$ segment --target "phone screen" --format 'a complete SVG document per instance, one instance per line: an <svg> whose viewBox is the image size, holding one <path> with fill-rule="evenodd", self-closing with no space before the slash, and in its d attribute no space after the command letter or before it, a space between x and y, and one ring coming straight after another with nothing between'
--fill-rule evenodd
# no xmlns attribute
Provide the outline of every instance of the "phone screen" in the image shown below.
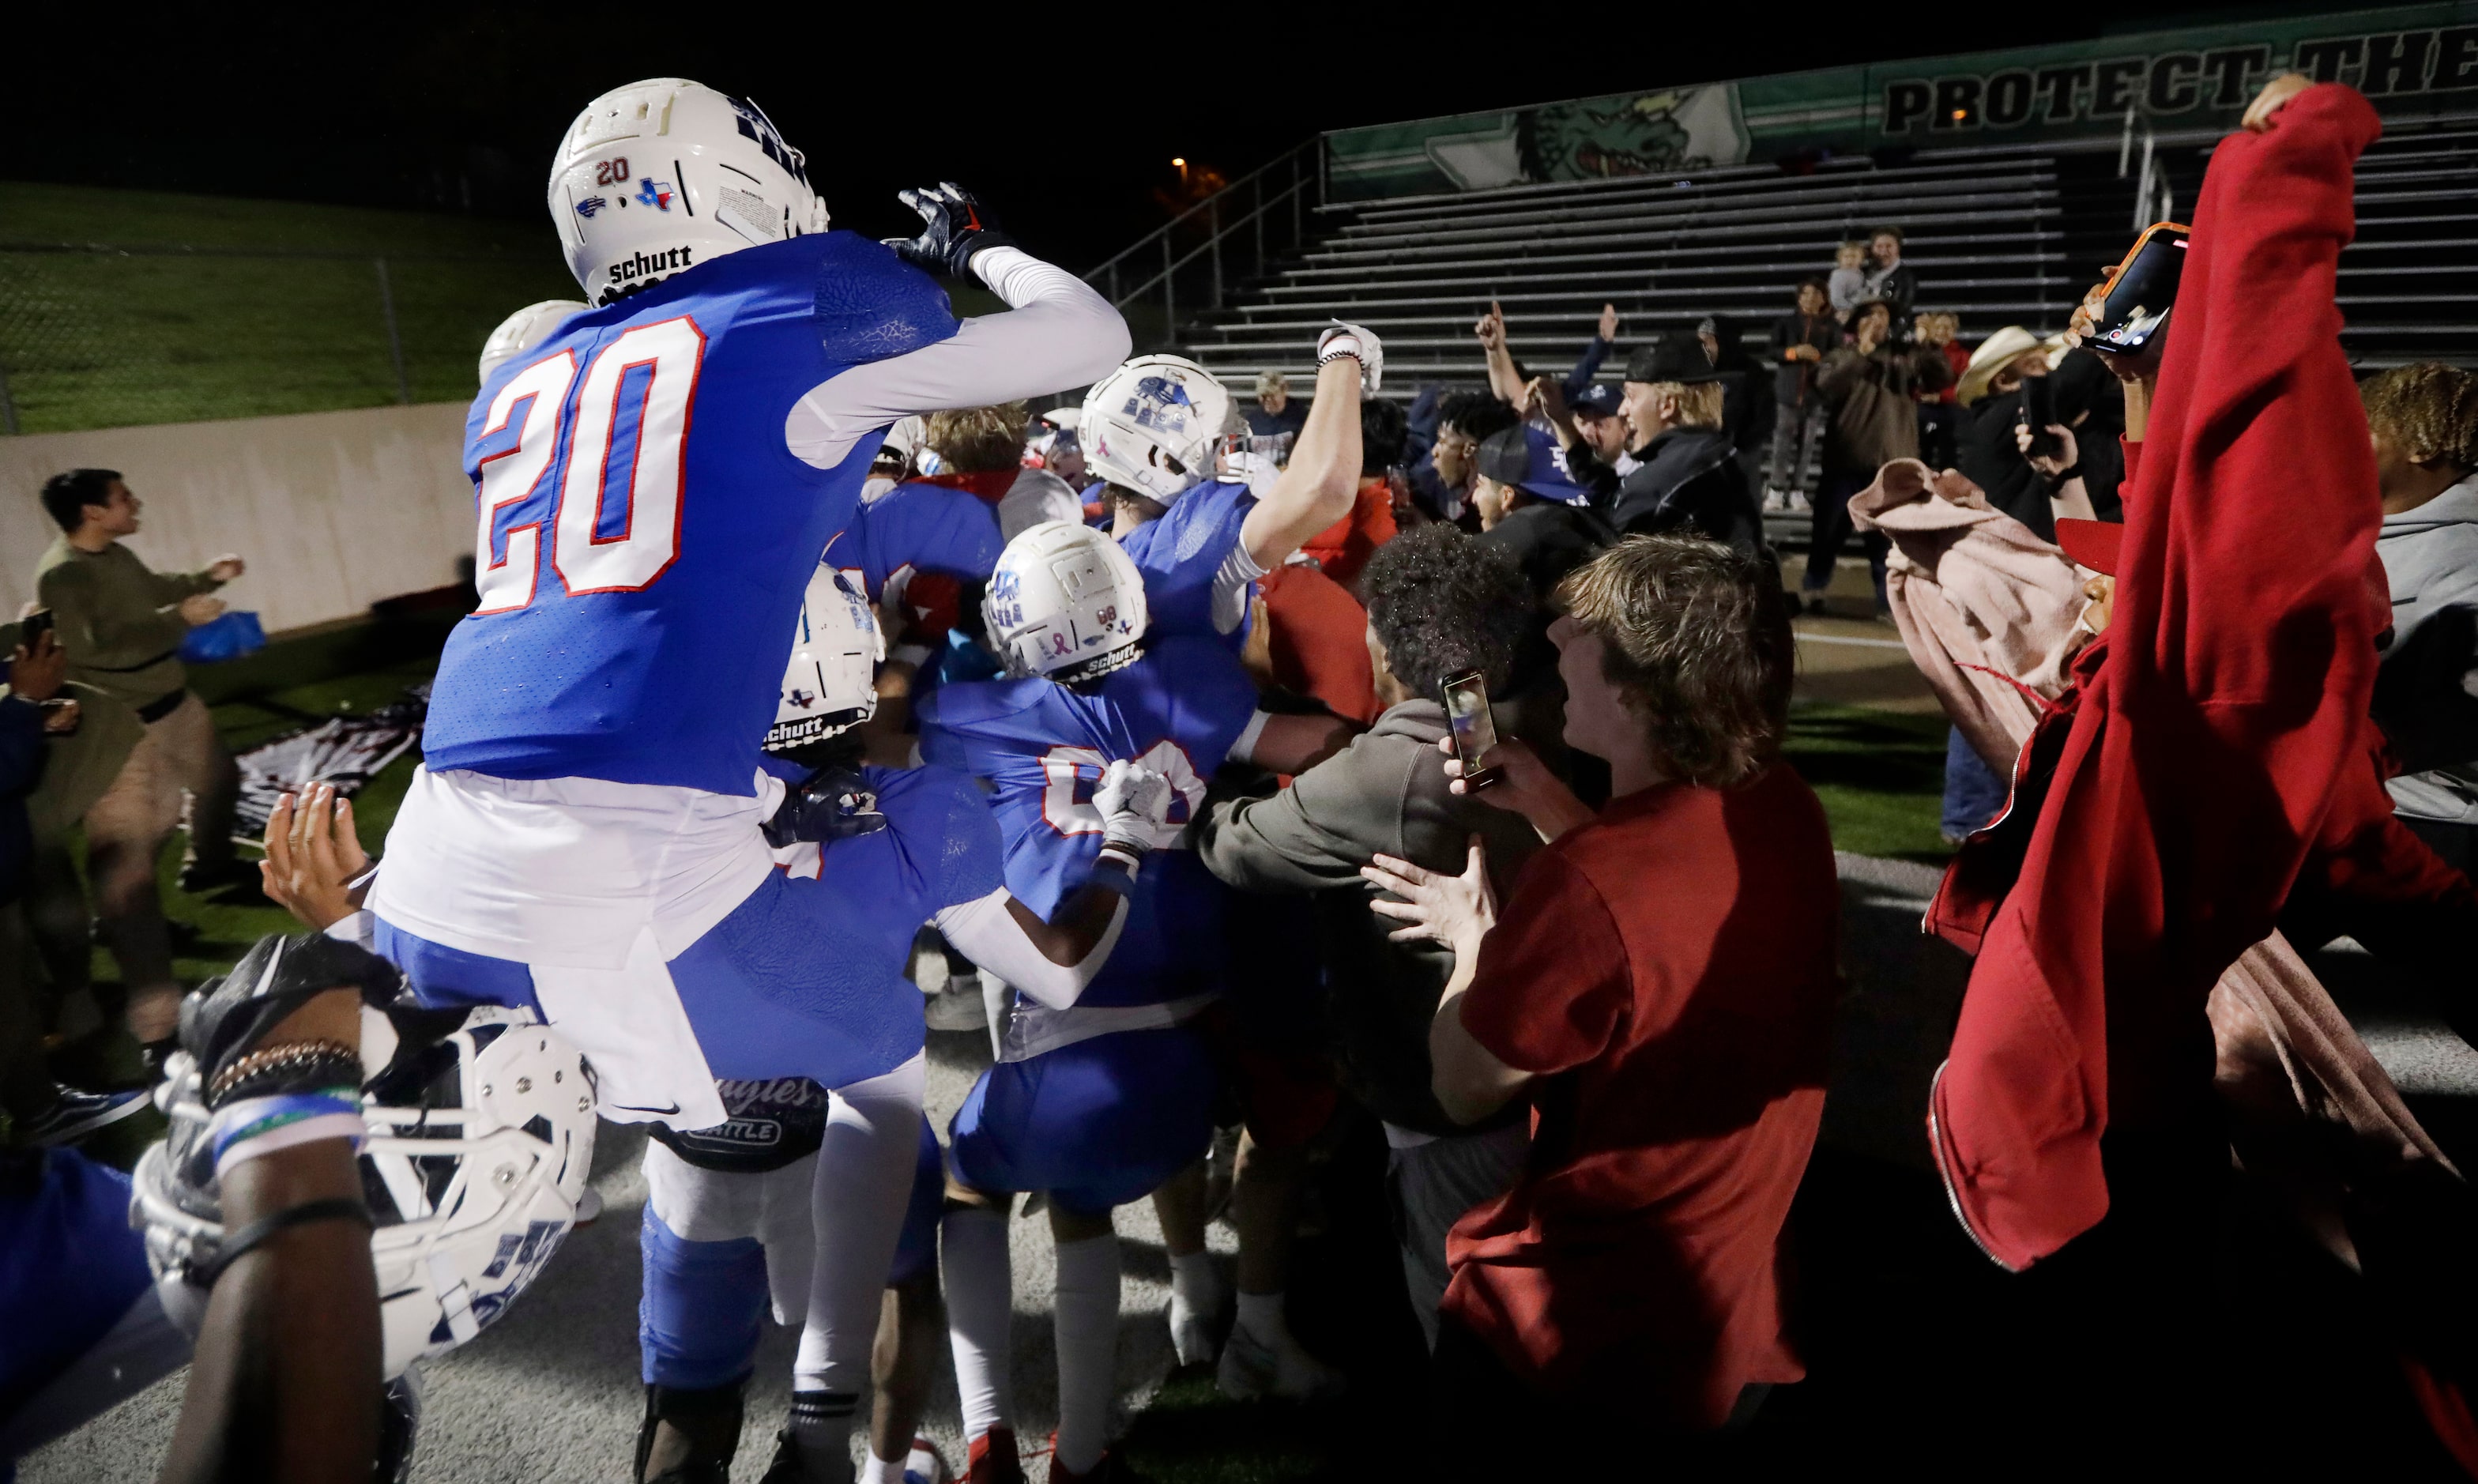
<svg viewBox="0 0 2478 1484"><path fill-rule="evenodd" d="M1444 701L1467 789L1482 789L1499 780L1499 769L1479 767L1478 761L1498 744L1482 672L1473 671L1447 679L1443 684Z"/></svg>
<svg viewBox="0 0 2478 1484"><path fill-rule="evenodd" d="M2189 235L2186 228L2170 222L2147 229L2111 285L2089 342L2097 349L2118 352L2137 352L2149 343L2171 310L2181 280Z"/></svg>
<svg viewBox="0 0 2478 1484"><path fill-rule="evenodd" d="M2061 421L2056 411L2054 392L2046 376L2025 376L2022 382L2022 422L2031 431L2031 445L2027 453L2033 457L2055 457L2061 453L2061 440L2047 431L2048 427Z"/></svg>

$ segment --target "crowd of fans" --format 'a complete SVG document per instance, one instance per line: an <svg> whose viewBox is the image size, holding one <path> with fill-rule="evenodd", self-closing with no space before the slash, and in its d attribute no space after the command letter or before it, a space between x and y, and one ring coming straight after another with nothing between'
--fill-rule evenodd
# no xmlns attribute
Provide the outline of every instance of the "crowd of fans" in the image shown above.
<svg viewBox="0 0 2478 1484"><path fill-rule="evenodd" d="M1269 373L1211 438L1212 473L1142 488L1096 456L1101 409L957 408L896 425L876 458L859 563L886 640L860 742L874 767L962 758L965 701L1011 664L993 594L1031 541L1067 576L1150 526L1201 542L1203 500L1306 520L1298 536L1207 560L1213 629L1231 641L1259 715L1174 814L1140 759L1068 766L1033 811L1092 809L1104 866L1047 924L1077 955L1111 951L1071 921L1147 871L1196 868L1199 994L1125 1007L1151 1080L1106 1106L1172 1155L1053 1181L948 1153L920 1177L945 1263L889 1281L867 1477L944 1471L913 1438L945 1323L963 1398L970 1480L1016 1479L1004 1273L1009 1195L1047 1192L1058 1255L1059 1423L1051 1479L1131 1478L1107 1438L1119 1270L1109 1208L1150 1196L1170 1253L1174 1343L1233 1396L1324 1400L1345 1383L1293 1333L1285 1311L1308 1151L1351 1116L1377 1121L1408 1305L1432 1354L1430 1424L1403 1429L1421 1477L1538 1471L1548 1442L1625 1423L1679 1461L1729 1444L1803 1368L1784 1225L1821 1125L1839 994L1836 865L1818 798L1783 758L1800 604L1819 612L1851 536L1867 551L1876 598L1952 719L1945 820L1960 851L1927 924L1979 962L1927 1132L1958 1217L1991 1258L2018 1270L2074 1241L2094 1256L2088 1316L2136 1355L2091 1394L2139 1416L2185 1396L2202 1263L2235 1149L2335 1254L2399 1296L2470 1209L2466 1191L2297 955L2342 933L2418 970L2465 952L2478 813L2478 377L2432 364L2350 381L2329 292L2370 109L2349 88L2282 78L2214 160L2169 331L2137 354L2088 348L2105 283L2056 337L2000 326L1965 352L1954 314L1924 311L1898 228L1849 242L1752 351L1739 325L1704 315L1621 352L1614 306L1562 377L1516 362L1495 305L1476 325L1486 385L1382 398L1376 336L1328 331L1312 394ZM0 932L67 915L43 863L82 818L101 934L123 967L131 1035L164 1044L176 997L149 871L186 787L196 882L229 884L227 761L170 652L240 561L163 578L119 545L138 510L116 474L80 469L43 491L63 531L41 589L57 629L25 639L0 714L0 843L16 867ZM645 1482L723 1478L741 1428L739 1351L701 1385L656 1381L660 1277L746 1255L648 1220ZM988 1033L999 1064L956 1122L995 1119L1024 1066L1076 1077L1046 991L1005 985L931 930L929 1024ZM349 1049L353 959L291 970L266 946L178 1026L210 1080L283 1040L238 986L254 981ZM351 919L367 866L347 810L315 790L269 823L266 890L318 930ZM35 994L0 984L7 1104L21 1142L63 1143L121 1106L45 1074ZM225 1384L246 1320L295 1302L366 1308L335 1228L226 1306L195 1387ZM2400 1300L2382 1316L2440 1440L2465 1449L2473 1355ZM225 1187L223 1224L350 1196L350 1162L332 1140ZM2247 383L2202 354L2207 329L2275 295L2281 312ZM836 1465L806 1446L828 1393L799 1392L769 1484L827 1477ZM978 561L880 559L897 519L968 526ZM1763 522L1803 503L1812 540L1793 592ZM1234 1295L1203 1250L1216 1178L1240 1241ZM1211 695L1219 660L1169 634L1181 703ZM1230 401L1199 366L1153 359L1191 409ZM2294 222L2273 222L2248 183L2285 168ZM2272 284L2247 247L2278 230L2298 256ZM1218 1175L1191 1103L1239 1134ZM2310 476L2280 502L2249 483L2286 460ZM683 1157L669 1140L647 1155L655 1183ZM320 1383L370 1391L367 1363Z"/></svg>

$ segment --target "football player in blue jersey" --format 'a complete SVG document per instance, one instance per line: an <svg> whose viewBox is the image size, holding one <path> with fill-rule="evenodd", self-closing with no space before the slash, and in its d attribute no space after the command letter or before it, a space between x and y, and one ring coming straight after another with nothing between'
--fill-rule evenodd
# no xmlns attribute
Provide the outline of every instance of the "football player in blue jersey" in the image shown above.
<svg viewBox="0 0 2478 1484"><path fill-rule="evenodd" d="M927 1347L944 1341L935 1265L943 1183L938 1144L925 1119L918 1119L917 1169L909 1206L892 1214L863 1209L820 1177L820 1148L839 1136L836 1103L812 1080L727 1082L721 1091L731 1120L714 1128L681 1133L657 1126L644 1162L648 1188L641 1336L648 1404L636 1456L642 1480L722 1478L741 1430L741 1401L770 1295L777 1318L833 1317L815 1285L833 1280L853 1226L899 1218L902 1233L892 1272L856 1275L894 1294L880 1335L868 1484L899 1480L925 1397ZM803 905L838 918L842 960L904 995L903 971L916 930L924 920L1041 1003L1071 1004L1100 968L1125 924L1135 867L1162 830L1171 790L1161 775L1120 762L1099 788L1098 815L1120 846L1056 901L1047 921L1006 890L999 827L971 778L934 766L899 771L860 765L857 730L875 711L874 663L884 651L872 610L841 572L822 565L812 585L769 746L768 767L797 786L775 835L775 859L790 874L818 881L821 900ZM851 1396L822 1382L822 1337L813 1323L796 1363L793 1409L765 1484L846 1478Z"/></svg>
<svg viewBox="0 0 2478 1484"><path fill-rule="evenodd" d="M468 415L466 459L477 490L477 608L449 639L433 692L424 751L371 898L378 948L400 965L426 1004L518 1004L556 1023L595 1066L603 1116L694 1130L727 1120L716 1082L803 1077L836 1091L838 1128L820 1154L820 1177L886 1220L854 1228L847 1280L818 1286L836 1308L817 1376L828 1393L857 1392L915 1159L923 1077L920 1002L852 963L821 881L778 872L762 831L785 791L757 762L804 590L829 539L847 522L886 425L914 412L1009 401L1092 381L1126 354L1125 323L1091 289L1017 249L952 186L904 194L924 219L921 236L891 246L832 231L799 156L756 107L691 82L660 78L595 99L567 132L548 186L549 206L590 308L492 371ZM959 322L926 269L985 282L1013 312Z"/></svg>
<svg viewBox="0 0 2478 1484"><path fill-rule="evenodd" d="M1328 719L1266 716L1234 652L1252 581L1348 511L1358 472L1359 397L1374 388L1379 346L1368 333L1340 326L1325 337L1317 402L1292 463L1262 502L1241 486L1207 485L1229 405L1218 383L1193 364L1157 356L1129 364L1089 396L1080 428L1120 506L1121 540L1066 521L1035 526L1010 542L986 591L983 625L1012 679L947 686L920 704L923 757L989 781L1005 841L1008 888L1037 914L1118 849L1093 801L1115 765L1133 759L1169 778L1176 793L1156 845L1176 845L1213 771L1227 759L1293 772L1339 743L1348 729ZM1055 1328L1059 1366L1059 1426L1049 1472L1052 1482L1125 1475L1109 1441L1121 1267L1110 1213L1195 1166L1210 1138L1215 1078L1202 1041L1186 1022L1223 992L1224 891L1188 853L1169 848L1145 869L1109 964L1071 1005L1018 996L999 1055L955 1118L943 1260L972 1480L1014 1478L1008 1341L1012 1308L1003 1192L1047 1192L1057 1252ZM1188 1232L1164 1231L1174 1261L1203 1265L1201 1213ZM1161 620L1150 616L1156 588L1171 606Z"/></svg>

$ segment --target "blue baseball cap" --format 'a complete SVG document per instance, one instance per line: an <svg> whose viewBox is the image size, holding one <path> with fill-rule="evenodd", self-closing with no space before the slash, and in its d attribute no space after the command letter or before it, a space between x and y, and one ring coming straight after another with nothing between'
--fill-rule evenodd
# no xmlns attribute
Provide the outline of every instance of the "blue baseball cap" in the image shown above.
<svg viewBox="0 0 2478 1484"><path fill-rule="evenodd" d="M1484 441L1479 453L1479 470L1482 476L1544 500L1565 504L1581 504L1587 500L1587 491L1573 482L1563 467L1556 440L1548 432L1526 424L1501 431Z"/></svg>
<svg viewBox="0 0 2478 1484"><path fill-rule="evenodd" d="M1604 383L1594 383L1576 394L1570 401L1570 407L1577 411L1588 411L1602 416L1614 416L1620 412L1621 394L1619 388Z"/></svg>

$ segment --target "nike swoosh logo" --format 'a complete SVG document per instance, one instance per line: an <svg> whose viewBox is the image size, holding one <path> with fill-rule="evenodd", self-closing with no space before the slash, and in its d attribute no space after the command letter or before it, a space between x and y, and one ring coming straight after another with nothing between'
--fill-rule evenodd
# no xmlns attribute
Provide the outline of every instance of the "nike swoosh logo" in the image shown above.
<svg viewBox="0 0 2478 1484"><path fill-rule="evenodd" d="M671 1116L679 1114L682 1110L675 1102L667 1107L657 1108L633 1105L613 1104L615 1108L624 1111L642 1112L661 1116Z"/></svg>

